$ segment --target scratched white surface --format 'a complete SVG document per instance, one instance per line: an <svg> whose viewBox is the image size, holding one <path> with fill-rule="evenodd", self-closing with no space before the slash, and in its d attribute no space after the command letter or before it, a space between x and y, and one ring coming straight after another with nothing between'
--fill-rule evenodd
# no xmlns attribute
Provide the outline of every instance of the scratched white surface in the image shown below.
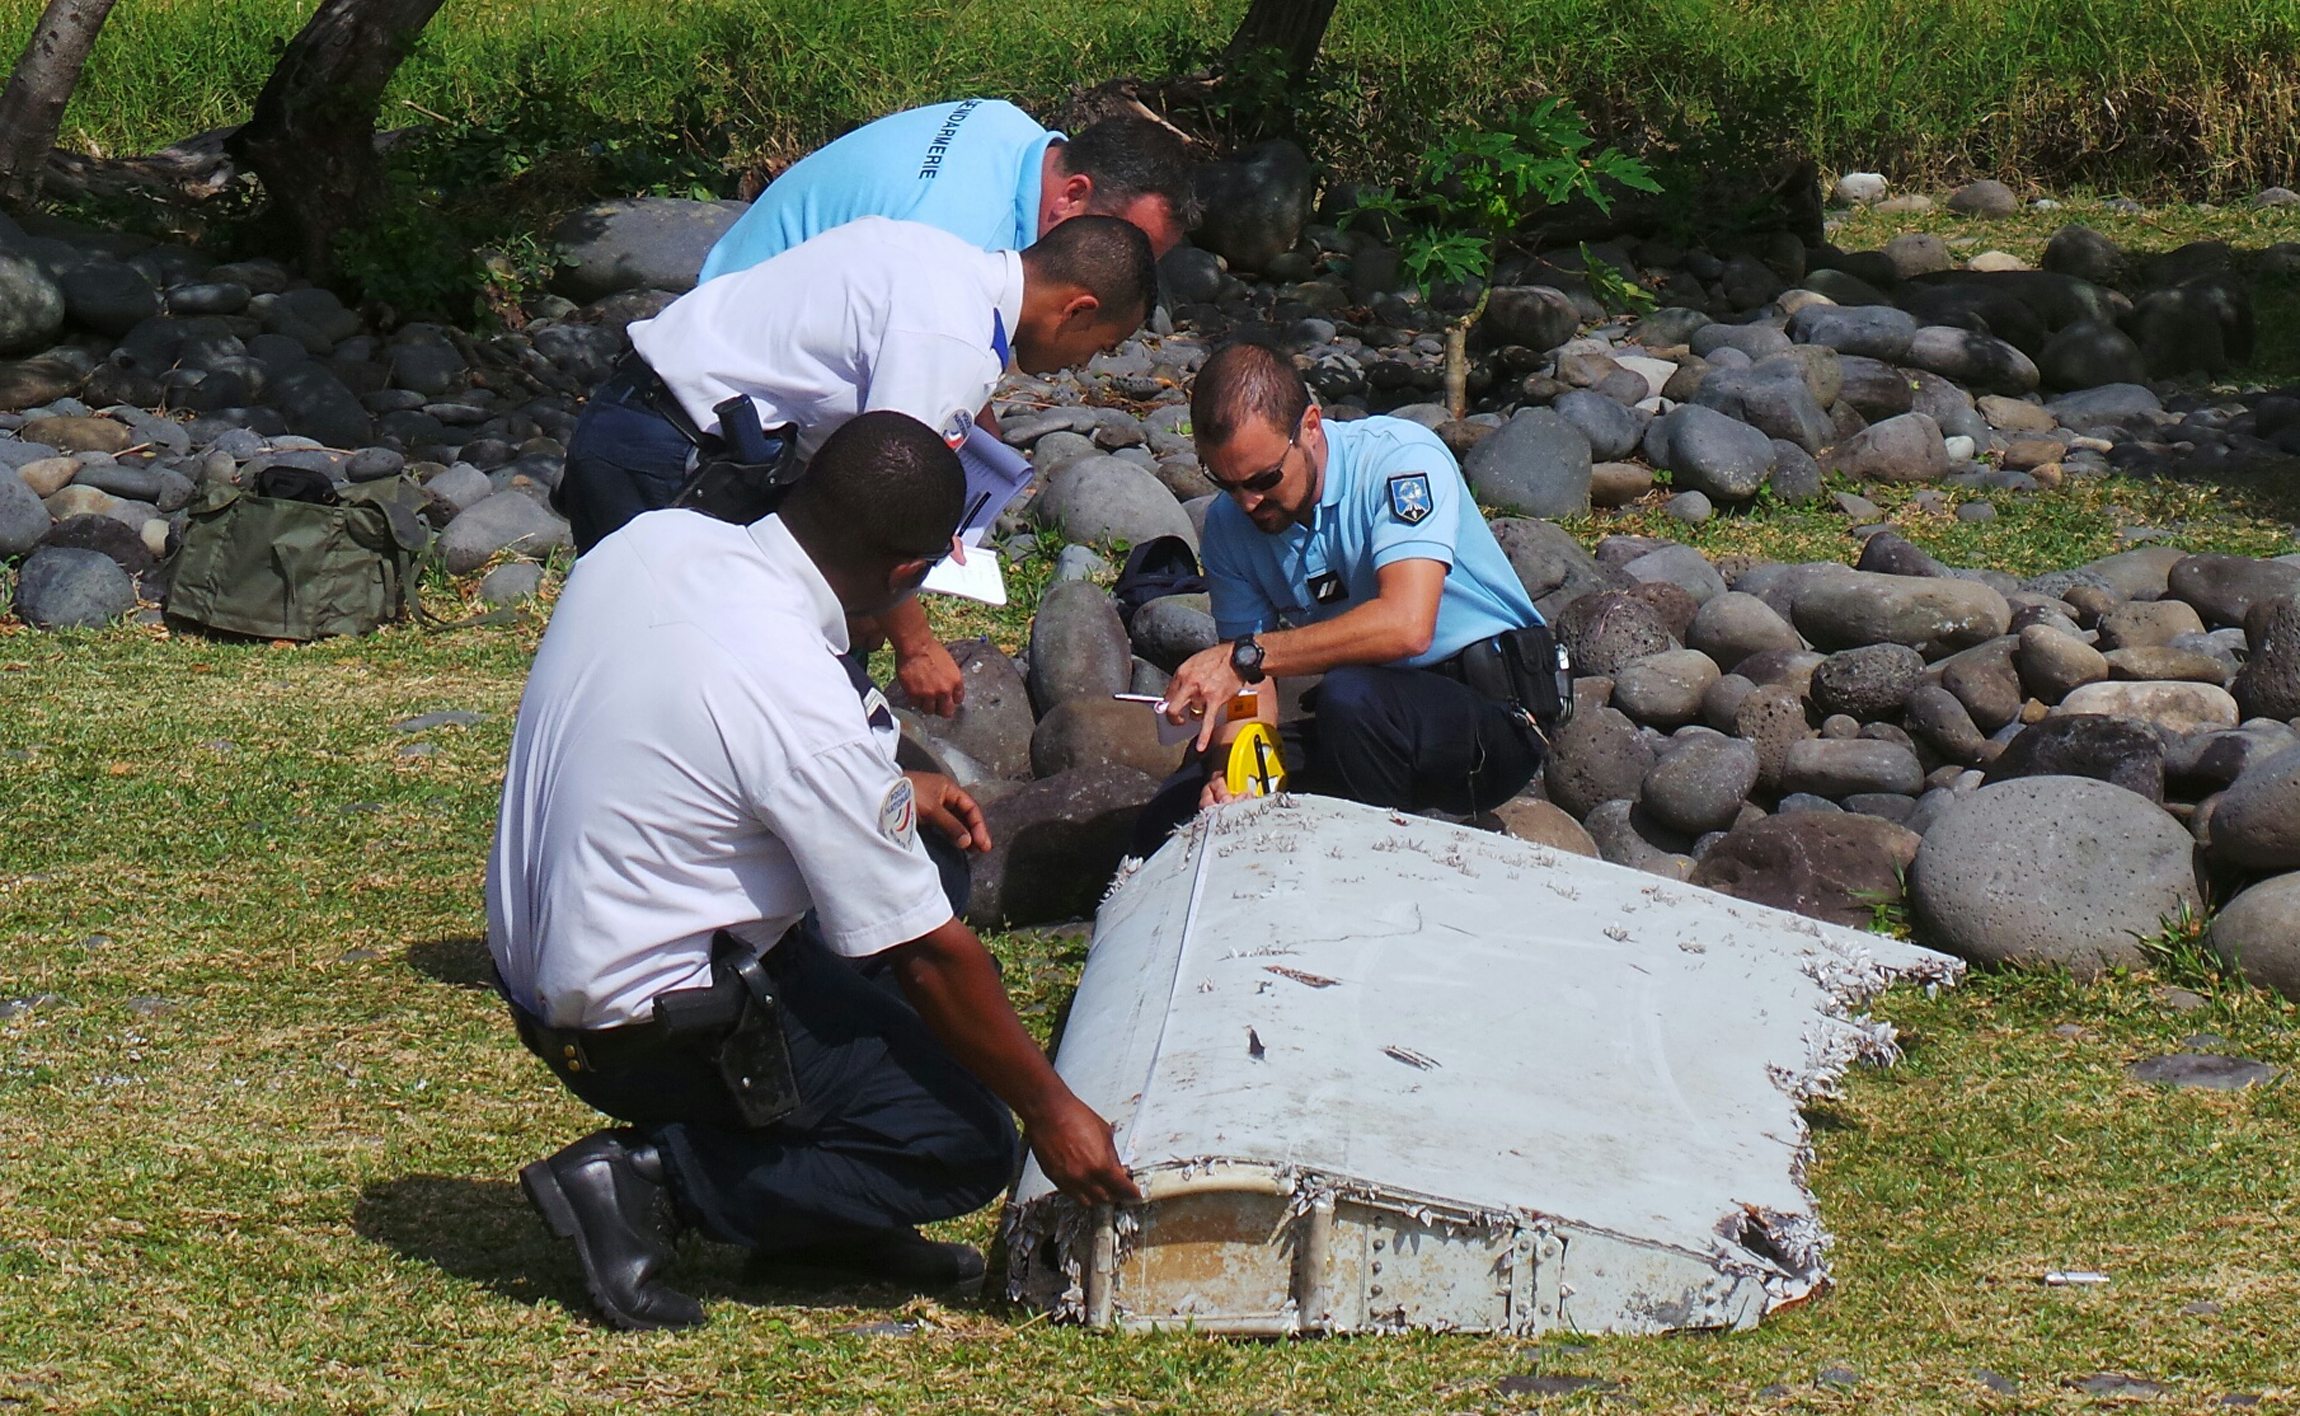
<svg viewBox="0 0 2300 1416"><path fill-rule="evenodd" d="M1268 1163L1362 1188L1557 1219L1712 1257L1728 1257L1745 1212L1763 1211L1791 1231L1814 1214L1802 1177L1806 1137L1795 1094L1826 1084L1854 1056L1879 1052L1883 1031L1860 1031L1854 1009L1894 975L1951 981L1961 966L1944 955L1507 838L1324 798L1296 797L1237 804L1211 814L1127 878L1105 904L1057 1061L1064 1079L1117 1126L1122 1153L1138 1174L1213 1159ZM1050 1190L1033 1162L1016 1195L1024 1205Z"/></svg>

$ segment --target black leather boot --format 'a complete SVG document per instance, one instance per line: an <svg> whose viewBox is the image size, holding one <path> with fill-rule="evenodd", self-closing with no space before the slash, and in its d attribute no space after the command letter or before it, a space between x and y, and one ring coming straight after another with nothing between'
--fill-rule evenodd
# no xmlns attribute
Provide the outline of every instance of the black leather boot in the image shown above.
<svg viewBox="0 0 2300 1416"><path fill-rule="evenodd" d="M611 1325L628 1330L698 1326L706 1320L700 1303L663 1282L674 1260L675 1220L659 1154L629 1130L601 1130L520 1171L521 1187L554 1234L573 1242L592 1301Z"/></svg>

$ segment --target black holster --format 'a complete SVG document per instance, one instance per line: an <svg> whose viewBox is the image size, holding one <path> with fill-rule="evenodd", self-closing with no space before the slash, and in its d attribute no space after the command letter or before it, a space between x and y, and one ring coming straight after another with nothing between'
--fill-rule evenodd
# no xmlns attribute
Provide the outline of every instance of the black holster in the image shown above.
<svg viewBox="0 0 2300 1416"><path fill-rule="evenodd" d="M690 433L697 446L697 465L671 503L729 522L748 524L774 512L802 473L796 424L784 424L771 431L762 428L754 402L739 394L714 407L719 431L711 434Z"/></svg>
<svg viewBox="0 0 2300 1416"><path fill-rule="evenodd" d="M1571 660L1546 624L1537 624L1472 643L1451 660L1453 676L1477 694L1510 706L1526 724L1547 740L1572 716Z"/></svg>

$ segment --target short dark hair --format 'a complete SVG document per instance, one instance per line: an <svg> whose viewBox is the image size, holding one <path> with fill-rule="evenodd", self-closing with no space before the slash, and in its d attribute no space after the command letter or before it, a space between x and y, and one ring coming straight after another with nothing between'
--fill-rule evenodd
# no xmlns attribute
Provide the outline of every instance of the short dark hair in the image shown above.
<svg viewBox="0 0 2300 1416"><path fill-rule="evenodd" d="M851 563L878 559L895 563L938 556L946 549L963 513L966 478L957 455L943 438L917 419L900 412L882 410L862 413L836 428L823 443L785 501L785 509L800 514L840 558Z"/></svg>
<svg viewBox="0 0 2300 1416"><path fill-rule="evenodd" d="M1062 143L1058 150L1063 171L1091 177L1095 188L1088 210L1106 215L1142 196L1158 196L1168 204L1178 225L1186 231L1196 226L1200 213L1192 182L1192 164L1182 138L1167 126L1141 117L1120 116L1101 119Z"/></svg>
<svg viewBox="0 0 2300 1416"><path fill-rule="evenodd" d="M1116 217L1089 215L1070 218L1056 225L1020 254L1029 273L1095 295L1105 320L1126 320L1130 330L1147 321L1157 301L1158 267L1147 236L1132 224Z"/></svg>
<svg viewBox="0 0 2300 1416"><path fill-rule="evenodd" d="M1252 420L1260 420L1285 433L1300 423L1310 403L1310 389L1289 357L1266 344L1241 340L1222 347L1207 359L1196 375L1191 398L1192 435L1201 446L1225 444Z"/></svg>

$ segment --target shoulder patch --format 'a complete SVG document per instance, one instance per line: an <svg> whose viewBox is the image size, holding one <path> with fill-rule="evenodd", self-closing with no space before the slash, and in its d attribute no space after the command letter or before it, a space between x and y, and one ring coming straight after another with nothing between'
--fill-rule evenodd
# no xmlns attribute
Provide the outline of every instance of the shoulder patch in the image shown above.
<svg viewBox="0 0 2300 1416"><path fill-rule="evenodd" d="M971 412L962 409L952 414L941 430L943 439L954 450L967 440L973 425L973 417Z"/></svg>
<svg viewBox="0 0 2300 1416"><path fill-rule="evenodd" d="M907 843L914 834L916 815L914 786L907 777L898 777L882 800L879 812L879 825L882 833L899 842Z"/></svg>
<svg viewBox="0 0 2300 1416"><path fill-rule="evenodd" d="M1417 525L1434 512L1434 502L1430 478L1427 473L1409 473L1390 477L1387 482L1388 499L1392 515L1404 524Z"/></svg>

